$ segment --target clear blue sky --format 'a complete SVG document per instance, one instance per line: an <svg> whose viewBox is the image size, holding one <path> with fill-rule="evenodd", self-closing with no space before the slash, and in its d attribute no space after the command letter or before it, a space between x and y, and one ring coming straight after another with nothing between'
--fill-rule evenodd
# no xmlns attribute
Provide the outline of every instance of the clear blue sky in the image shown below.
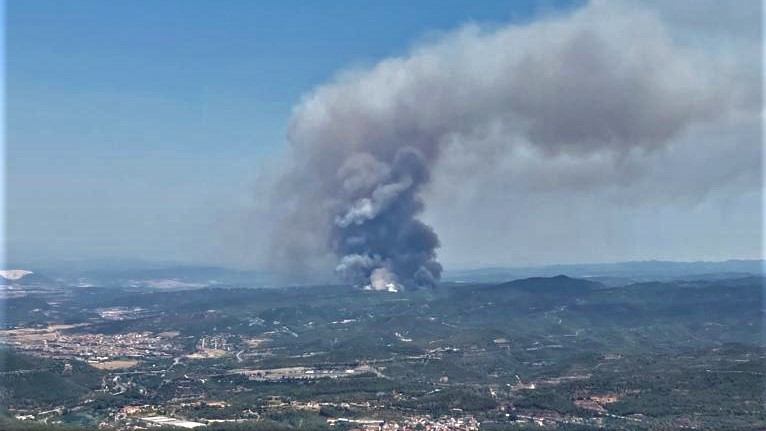
<svg viewBox="0 0 766 431"><path fill-rule="evenodd" d="M207 247L219 214L236 207L249 190L259 164L284 146L285 125L301 96L342 70L399 54L435 32L448 31L472 21L491 25L525 21L547 12L575 8L580 2L484 1L456 0L361 2L167 0L159 1L8 0L7 4L7 242L12 260L113 257L201 261L209 257Z"/></svg>

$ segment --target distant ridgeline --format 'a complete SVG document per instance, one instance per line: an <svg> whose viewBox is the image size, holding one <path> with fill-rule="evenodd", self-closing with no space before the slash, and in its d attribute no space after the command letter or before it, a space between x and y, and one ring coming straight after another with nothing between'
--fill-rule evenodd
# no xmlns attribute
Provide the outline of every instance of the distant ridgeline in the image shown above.
<svg viewBox="0 0 766 431"><path fill-rule="evenodd" d="M760 275L765 273L763 260L730 260L718 262L692 262L646 261L594 264L553 265L534 267L499 267L458 270L447 270L442 278L446 281L483 282L501 282L505 280L532 277L547 277L563 274L570 276L598 280L610 285L640 281L650 281L701 278L730 278L734 276Z"/></svg>

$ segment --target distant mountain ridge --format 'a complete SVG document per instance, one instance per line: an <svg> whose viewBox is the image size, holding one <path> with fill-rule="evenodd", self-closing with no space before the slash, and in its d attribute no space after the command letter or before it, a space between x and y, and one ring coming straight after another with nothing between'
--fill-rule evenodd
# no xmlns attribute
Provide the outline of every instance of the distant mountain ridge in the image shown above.
<svg viewBox="0 0 766 431"><path fill-rule="evenodd" d="M499 289L504 289L508 288L524 290L532 292L553 291L584 292L604 287L602 283L586 280L574 278L564 275L559 275L552 277L533 277L515 280L494 286Z"/></svg>
<svg viewBox="0 0 766 431"><path fill-rule="evenodd" d="M8 270L0 270L0 285L29 285L39 283L50 283L53 281L44 275L29 270L17 269L12 269Z"/></svg>
<svg viewBox="0 0 766 431"><path fill-rule="evenodd" d="M654 280L668 280L699 277L703 275L707 278L717 275L728 278L737 276L758 275L764 274L765 260L731 260L716 262L699 261L689 262L657 261L658 260L588 264L566 264L529 267L495 267L459 270L446 270L443 279L449 281L500 282L509 280L533 277L549 277L561 274L565 274L572 277L602 280L613 278L634 282Z"/></svg>
<svg viewBox="0 0 766 431"><path fill-rule="evenodd" d="M188 265L127 261L123 263L109 261L100 266L96 260L87 265L17 266L25 269L5 270L7 276L0 277L0 283L21 284L52 279L77 285L145 285L149 287L176 288L212 286L276 287L302 285L337 284L341 283L329 272L306 274L299 279L293 274L264 271L236 269L206 265ZM442 282L504 283L513 280L541 277L554 277L563 274L574 279L582 279L600 282L608 286L619 286L650 281L663 281L704 279L728 279L764 275L764 260L732 260L716 262L679 262L650 260L644 261L586 264L565 264L523 267L494 267L458 270L445 269ZM15 282L12 277L19 277Z"/></svg>
<svg viewBox="0 0 766 431"><path fill-rule="evenodd" d="M18 280L25 276L29 275L34 274L32 271L16 269L10 270L0 270L0 277L1 277L7 280Z"/></svg>

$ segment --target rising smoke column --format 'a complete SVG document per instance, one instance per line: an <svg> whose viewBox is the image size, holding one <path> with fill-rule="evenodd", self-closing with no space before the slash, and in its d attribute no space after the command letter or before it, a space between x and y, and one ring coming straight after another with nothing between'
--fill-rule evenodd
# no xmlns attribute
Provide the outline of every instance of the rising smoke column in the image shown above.
<svg viewBox="0 0 766 431"><path fill-rule="evenodd" d="M425 206L422 195L445 147L457 143L467 154L490 158L521 144L551 158L563 154L574 157L602 154L617 161L662 149L670 139L690 125L718 115L730 98L716 79L723 75L703 57L675 45L654 14L630 7L595 2L572 14L523 26L513 26L487 31L472 25L401 57L385 60L368 70L347 72L307 96L295 109L288 135L291 153L290 165L278 180L268 204L272 218L281 220L273 231L271 247L277 262L300 266L317 256L332 256L336 270L347 282L377 290L434 286L443 270L435 258L439 240L433 229L418 219Z"/></svg>
<svg viewBox="0 0 766 431"><path fill-rule="evenodd" d="M359 153L346 160L339 171L344 199L334 219L331 237L331 249L341 258L336 270L346 279L356 283L363 283L375 290L398 290L400 286L433 286L439 278L442 268L436 260L435 248L440 244L432 228L416 218L423 209L423 202L419 195L420 189L429 179L429 162L417 148L405 146L397 150L390 165L378 161L368 153Z"/></svg>

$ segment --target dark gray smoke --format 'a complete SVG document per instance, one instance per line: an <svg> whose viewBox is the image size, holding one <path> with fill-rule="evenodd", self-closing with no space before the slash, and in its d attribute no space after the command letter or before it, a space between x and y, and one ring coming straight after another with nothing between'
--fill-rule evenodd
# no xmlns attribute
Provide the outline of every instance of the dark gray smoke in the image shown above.
<svg viewBox="0 0 766 431"><path fill-rule="evenodd" d="M432 228L416 218L423 209L424 205L419 193L421 188L429 179L429 162L417 148L404 146L397 150L390 165L379 161L368 153L355 154L342 165L338 174L342 182L341 192L344 197L336 215L331 233L331 250L341 257L337 270L346 279L358 284L366 285L375 290L397 290L401 286L432 286L438 281L442 268L436 260L435 248L439 246L439 241Z"/></svg>
<svg viewBox="0 0 766 431"><path fill-rule="evenodd" d="M435 285L442 269L436 258L439 241L433 229L418 219L424 208L423 193L446 145L456 145L469 156L491 159L499 152L513 151L520 145L544 155L589 156L598 153L618 161L663 148L670 139L692 123L717 116L729 98L715 81L720 74L703 57L674 45L653 13L596 2L571 15L522 26L511 26L491 31L468 27L402 57L385 60L368 70L349 72L305 98L295 111L288 135L292 161L275 186L267 206L280 221L272 230L271 251L278 262L294 268L332 259L339 274L356 285L388 290Z"/></svg>

